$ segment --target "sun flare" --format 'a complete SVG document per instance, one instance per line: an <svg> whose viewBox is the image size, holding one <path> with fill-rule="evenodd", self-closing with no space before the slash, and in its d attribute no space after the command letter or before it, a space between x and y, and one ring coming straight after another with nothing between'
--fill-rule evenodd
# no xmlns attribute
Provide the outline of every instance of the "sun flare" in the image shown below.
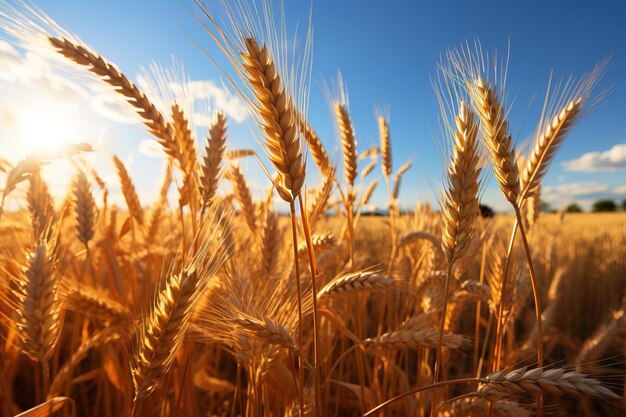
<svg viewBox="0 0 626 417"><path fill-rule="evenodd" d="M77 138L76 120L72 120L72 111L60 102L52 106L47 103L22 108L15 116L17 138L20 144L21 151L27 154L34 152L52 152L61 148L65 145L72 142L76 142L80 138Z"/></svg>

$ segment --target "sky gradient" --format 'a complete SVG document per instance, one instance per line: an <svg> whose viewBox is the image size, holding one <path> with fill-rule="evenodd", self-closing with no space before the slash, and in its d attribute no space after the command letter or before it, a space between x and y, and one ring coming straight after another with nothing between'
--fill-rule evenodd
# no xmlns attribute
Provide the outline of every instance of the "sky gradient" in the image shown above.
<svg viewBox="0 0 626 417"><path fill-rule="evenodd" d="M377 1L343 1L318 0L312 4L314 30L312 80L308 111L311 122L338 164L341 159L335 124L324 93L324 85L334 84L341 70L350 98L350 109L360 152L379 142L375 110L382 107L390 112L394 167L412 160L413 167L402 180L401 207L411 208L420 200L436 204L436 194L441 187L444 162L440 148L439 109L431 82L436 73L438 61L446 50L479 38L485 51L505 54L510 43L508 81L511 132L519 145L530 139L536 128L551 69L556 78L588 72L598 61L612 55L612 62L597 90L613 88L605 103L580 121L567 138L544 180L544 198L555 208L574 201L588 207L593 200L604 197L626 200L626 25L626 5L622 2L589 3L562 1L497 2L493 1L451 2ZM116 64L135 81L152 60L170 67L174 55L184 66L190 80L201 82L211 80L201 91L222 94L221 73L192 41L196 42L221 64L224 58L193 16L199 16L199 9L189 0L78 2L67 0L40 0L35 3L59 23ZM98 89L92 86L73 103L90 102L93 109L83 106L74 133L125 159L140 190L145 190L144 198L148 203L158 191L162 161L140 152L140 144L149 139L139 123L101 115L103 110L85 97ZM15 77L0 61L0 115L6 120L20 119L10 110L17 97L29 106L38 101L37 89L52 88L33 76L27 80ZM232 147L258 147L244 124L230 118ZM289 26L307 24L310 3L287 1L286 10ZM483 201L501 211L507 207L493 179L484 187ZM267 182L254 160L243 162L255 191L261 193ZM111 179L115 183L110 161L102 159L91 161ZM372 201L379 207L385 205L385 188L380 186ZM0 145L11 142L11 132L0 127ZM206 0L207 8L219 10L219 1ZM232 114L236 119L239 109L231 96ZM310 186L318 185L313 166ZM213 102L223 103L227 96L213 97Z"/></svg>

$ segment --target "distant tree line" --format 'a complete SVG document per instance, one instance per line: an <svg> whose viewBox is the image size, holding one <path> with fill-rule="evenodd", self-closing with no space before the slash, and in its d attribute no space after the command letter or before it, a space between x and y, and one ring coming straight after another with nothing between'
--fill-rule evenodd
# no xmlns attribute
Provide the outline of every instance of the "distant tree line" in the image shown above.
<svg viewBox="0 0 626 417"><path fill-rule="evenodd" d="M591 208L591 212L616 212L620 207L622 211L626 211L626 200L623 200L619 206L616 202L610 199L601 199L594 202ZM495 215L495 211L487 205L481 204L480 207L481 213L483 217L492 217ZM570 213L583 213L584 211L580 205L574 203L569 205L565 208L565 212ZM552 209L547 202L541 201L541 211L546 212L556 212L556 210Z"/></svg>
<svg viewBox="0 0 626 417"><path fill-rule="evenodd" d="M623 200L620 206L614 201L610 199L601 199L594 202L591 208L591 212L616 212L620 207L622 211L626 211L626 200ZM580 213L584 211L579 205L574 203L566 207L565 211L569 213Z"/></svg>

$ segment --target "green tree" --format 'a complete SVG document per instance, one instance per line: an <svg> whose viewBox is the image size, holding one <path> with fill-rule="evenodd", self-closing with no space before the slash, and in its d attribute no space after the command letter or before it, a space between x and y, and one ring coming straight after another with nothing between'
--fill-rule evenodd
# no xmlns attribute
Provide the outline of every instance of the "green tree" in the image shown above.
<svg viewBox="0 0 626 417"><path fill-rule="evenodd" d="M482 217L489 218L493 217L495 214L494 210L490 207L486 205L482 204L479 205L479 206L481 214Z"/></svg>
<svg viewBox="0 0 626 417"><path fill-rule="evenodd" d="M582 208L577 204L573 203L575 204L570 204L570 205L566 207L565 211L568 213L579 213L583 212Z"/></svg>
<svg viewBox="0 0 626 417"><path fill-rule="evenodd" d="M626 199L622 201L622 210L625 211L626 211Z"/></svg>
<svg viewBox="0 0 626 417"><path fill-rule="evenodd" d="M551 212L555 211L550 207L550 204L542 200L540 200L540 211L543 212Z"/></svg>
<svg viewBox="0 0 626 417"><path fill-rule="evenodd" d="M612 212L616 211L617 207L617 206L613 200L605 199L603 200L599 200L594 203L592 209L593 212Z"/></svg>

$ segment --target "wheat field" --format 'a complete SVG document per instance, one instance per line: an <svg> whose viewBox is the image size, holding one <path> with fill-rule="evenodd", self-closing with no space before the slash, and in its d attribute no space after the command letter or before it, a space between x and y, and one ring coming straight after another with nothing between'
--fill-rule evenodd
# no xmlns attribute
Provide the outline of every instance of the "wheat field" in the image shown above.
<svg viewBox="0 0 626 417"><path fill-rule="evenodd" d="M207 136L199 138L183 102L157 105L115 65L32 6L18 2L0 9L0 22L22 48L56 55L59 63L122 96L164 152L167 166L155 203L142 205L143 193L119 156L110 157L125 204L119 207L109 201L110 188L84 155L100 151L85 143L72 143L52 153L35 152L21 161L0 160L4 181L0 211L0 416L317 416L625 416L626 372L626 214L542 213L540 207L542 181L557 151L581 116L604 96L596 87L607 63L551 91L533 142L525 153L515 148L503 81L480 49L467 46L446 52L435 81L448 152L438 207L413 202L413 211L400 210L401 181L412 164L401 165L394 156L393 126L387 116L378 117L379 147L359 148L345 88L328 103L336 119L341 162L334 164L306 114L309 49L286 55L280 26L268 1L257 8L224 2L230 20L217 20L209 7L197 1L198 22L221 49L231 67L222 69L232 88L248 108L258 149L241 149L230 146L229 119L221 109L213 109ZM73 180L63 199L53 197L41 169L55 160L73 167ZM481 217L481 190L490 179L497 184L512 214ZM245 158L264 166L266 191L262 199L250 190L249 176L240 163ZM388 213L372 217L366 207L376 187L386 188Z"/></svg>

